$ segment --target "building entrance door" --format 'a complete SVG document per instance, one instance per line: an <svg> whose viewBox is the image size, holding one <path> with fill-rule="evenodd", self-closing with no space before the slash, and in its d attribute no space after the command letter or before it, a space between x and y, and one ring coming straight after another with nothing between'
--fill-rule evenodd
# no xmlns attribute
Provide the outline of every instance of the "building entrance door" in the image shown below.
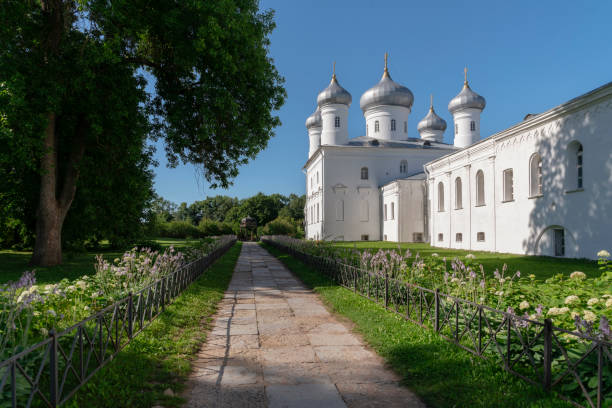
<svg viewBox="0 0 612 408"><path fill-rule="evenodd" d="M555 256L564 256L565 254L565 248L564 229L554 229L554 244Z"/></svg>

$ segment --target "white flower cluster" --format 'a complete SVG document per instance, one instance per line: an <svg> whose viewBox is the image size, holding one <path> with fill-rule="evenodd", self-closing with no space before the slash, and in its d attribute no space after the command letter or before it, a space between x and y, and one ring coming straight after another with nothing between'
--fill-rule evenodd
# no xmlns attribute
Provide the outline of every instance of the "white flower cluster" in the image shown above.
<svg viewBox="0 0 612 408"><path fill-rule="evenodd" d="M603 258L609 258L611 256L609 252L606 250L602 250L597 253L597 255L598 257Z"/></svg>
<svg viewBox="0 0 612 408"><path fill-rule="evenodd" d="M550 316L557 316L562 315L569 312L569 308L567 307L563 307L559 308L555 307L553 307L549 309L547 314Z"/></svg>
<svg viewBox="0 0 612 408"><path fill-rule="evenodd" d="M575 303L580 303L580 299L578 296L574 295L570 295L565 298L564 302L566 305L577 304Z"/></svg>
<svg viewBox="0 0 612 408"><path fill-rule="evenodd" d="M586 274L583 272L579 271L575 271L570 274L570 279L577 279L581 280L586 279Z"/></svg>

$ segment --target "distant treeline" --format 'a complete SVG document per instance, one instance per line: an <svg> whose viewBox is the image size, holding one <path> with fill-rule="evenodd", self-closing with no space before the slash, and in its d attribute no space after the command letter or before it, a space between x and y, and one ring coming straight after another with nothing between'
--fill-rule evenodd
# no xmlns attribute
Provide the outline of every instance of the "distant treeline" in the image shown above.
<svg viewBox="0 0 612 408"><path fill-rule="evenodd" d="M299 237L303 237L303 227L305 196L273 194L269 195L259 193L252 197L240 200L236 198L219 195L188 204L184 202L179 205L159 197L155 198L152 203L151 209L153 216L149 231L149 235L177 238L199 237L239 232L239 224L241 219L248 216L253 217L257 222L259 234L284 234Z"/></svg>

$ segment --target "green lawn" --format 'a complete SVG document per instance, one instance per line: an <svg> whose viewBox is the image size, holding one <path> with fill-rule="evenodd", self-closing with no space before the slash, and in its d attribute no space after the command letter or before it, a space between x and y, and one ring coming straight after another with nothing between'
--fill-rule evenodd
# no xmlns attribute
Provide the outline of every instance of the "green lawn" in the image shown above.
<svg viewBox="0 0 612 408"><path fill-rule="evenodd" d="M96 251L81 253L65 253L63 256L63 261L62 265L46 268L36 267L36 278L38 283L51 283L56 282L64 278L75 279L85 274L90 275L94 273L94 262L96 254L102 254L106 259L111 260L122 255L124 251L110 251L104 248L100 251ZM0 250L0 283L17 280L21 276L24 271L33 269L28 266L32 253L28 251ZM190 241L185 239L161 238L153 240L165 247L172 245L177 248L188 246Z"/></svg>
<svg viewBox="0 0 612 408"><path fill-rule="evenodd" d="M433 332L411 323L401 317L362 297L344 288L338 286L313 269L308 267L294 258L276 249L264 244L265 248L278 258L305 283L314 289L334 311L348 318L355 323L355 330L361 333L366 342L384 358L403 379L403 384L418 394L429 407L569 407L572 406L512 376L499 367L481 359L444 340Z"/></svg>
<svg viewBox="0 0 612 408"><path fill-rule="evenodd" d="M146 329L141 333L103 369L98 372L64 407L89 407L93 408L112 407L150 407L156 405L167 407L179 407L184 402L181 398L162 395L168 387L176 393L183 388L184 381L191 368L191 360L207 336L207 327L228 285L241 249L241 243L238 242L166 308L164 312Z"/></svg>
<svg viewBox="0 0 612 408"><path fill-rule="evenodd" d="M456 256L463 257L469 253L476 255L475 261L482 264L488 274L492 274L495 269L501 269L505 262L511 272L520 271L523 276L534 274L539 279L543 280L559 273L567 275L574 271L582 271L590 277L596 277L600 275L596 261L581 259L571 259L540 256L532 256L476 251L470 251L451 249L437 248L425 243L399 243L380 241L359 241L355 242L335 242L331 245L338 247L363 249L368 248L375 249L382 248L397 249L399 244L403 251L410 249L414 256L418 252L421 256L430 257L432 253L436 253L441 257L446 257L450 259Z"/></svg>

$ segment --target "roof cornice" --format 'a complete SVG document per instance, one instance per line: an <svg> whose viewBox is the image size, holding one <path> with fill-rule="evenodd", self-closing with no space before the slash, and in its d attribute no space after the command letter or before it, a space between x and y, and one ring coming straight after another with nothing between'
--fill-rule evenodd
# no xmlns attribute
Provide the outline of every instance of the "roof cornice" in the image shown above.
<svg viewBox="0 0 612 408"><path fill-rule="evenodd" d="M612 98L612 81L604 85L555 107L544 112L533 116L511 127L496 133L462 150L441 157L426 164L432 168L439 168L440 163L445 163L451 157L455 158L460 155L481 150L486 143L496 142L515 135L532 129L582 109L603 100Z"/></svg>

